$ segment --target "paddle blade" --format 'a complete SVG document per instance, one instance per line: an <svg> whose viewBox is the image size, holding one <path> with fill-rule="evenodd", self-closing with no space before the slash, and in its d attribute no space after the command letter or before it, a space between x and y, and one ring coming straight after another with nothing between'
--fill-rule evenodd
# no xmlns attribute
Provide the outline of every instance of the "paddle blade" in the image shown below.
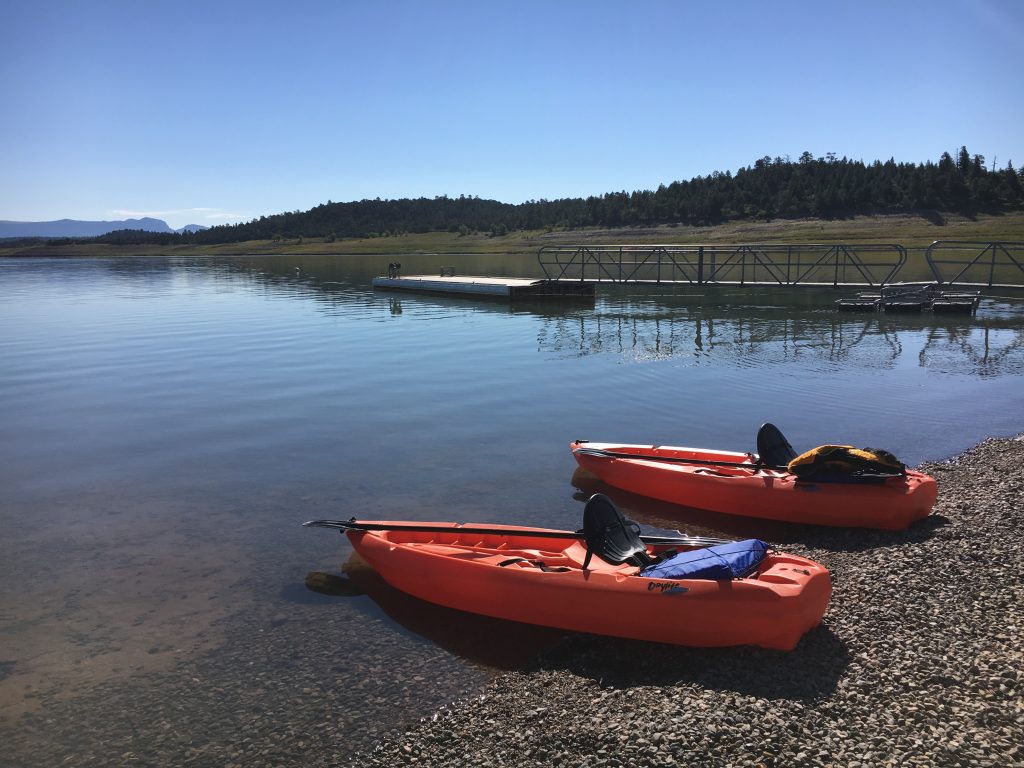
<svg viewBox="0 0 1024 768"><path fill-rule="evenodd" d="M357 522L353 520L349 521L335 520L313 520L302 523L303 527L319 527L333 529L343 532L347 530L359 530L361 529Z"/></svg>

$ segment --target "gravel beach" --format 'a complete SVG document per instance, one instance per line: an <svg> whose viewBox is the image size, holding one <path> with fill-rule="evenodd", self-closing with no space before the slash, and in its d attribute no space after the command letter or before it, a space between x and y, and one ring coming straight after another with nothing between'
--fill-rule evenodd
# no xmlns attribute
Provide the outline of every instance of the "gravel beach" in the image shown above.
<svg viewBox="0 0 1024 768"><path fill-rule="evenodd" d="M901 533L794 528L792 541L776 541L779 547L820 561L833 572L834 596L823 623L788 654L751 649L686 649L576 635L547 652L531 668L500 675L478 696L441 710L402 735L348 759L348 765L516 766L1003 766L1024 765L1024 651L1020 639L1024 621L1024 438L989 440L951 461L923 465L941 484L934 515Z"/></svg>

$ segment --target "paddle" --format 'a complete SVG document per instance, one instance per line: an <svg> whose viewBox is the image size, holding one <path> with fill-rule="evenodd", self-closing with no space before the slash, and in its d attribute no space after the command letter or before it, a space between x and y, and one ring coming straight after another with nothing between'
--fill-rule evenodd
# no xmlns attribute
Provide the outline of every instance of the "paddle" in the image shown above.
<svg viewBox="0 0 1024 768"><path fill-rule="evenodd" d="M765 469L780 471L788 471L788 464L797 454L778 428L770 423L764 423L759 429L756 439L758 454L749 454L753 460L757 456L756 462L738 462L691 458L634 454L626 452L617 452L588 447L575 448L574 452L606 458L617 458L708 466L717 466L748 469L756 473ZM579 440L575 444L583 444L589 441Z"/></svg>
<svg viewBox="0 0 1024 768"><path fill-rule="evenodd" d="M646 455L623 452L618 452L586 447L574 448L574 452L606 458L619 458L637 460L688 464L740 468L751 470L755 472L765 469L769 469L781 471L787 471L787 466L771 466L757 463L720 461L692 458Z"/></svg>
<svg viewBox="0 0 1024 768"><path fill-rule="evenodd" d="M348 521L340 520L314 520L303 523L304 527L319 527L335 529L341 532L352 531L403 531L449 533L453 532L477 535L525 536L543 538L583 540L585 535L582 531L546 530L489 527L485 526L442 526L437 524L412 522L388 524L356 521L354 518ZM640 540L647 544L677 546L706 547L734 542L734 540L699 536L692 536L676 531L677 536L640 535Z"/></svg>

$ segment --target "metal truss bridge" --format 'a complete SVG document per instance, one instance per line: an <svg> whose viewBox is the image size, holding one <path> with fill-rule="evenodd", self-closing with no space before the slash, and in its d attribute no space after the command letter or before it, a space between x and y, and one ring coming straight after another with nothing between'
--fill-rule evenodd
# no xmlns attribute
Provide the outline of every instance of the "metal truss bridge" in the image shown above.
<svg viewBox="0 0 1024 768"><path fill-rule="evenodd" d="M907 249L898 244L874 243L862 244L649 245L548 246L538 251L538 262L547 280L607 283L770 285L782 286L881 287L894 281L907 260ZM937 283L953 285L1024 288L1024 243L983 243L936 240L925 252L925 260Z"/></svg>

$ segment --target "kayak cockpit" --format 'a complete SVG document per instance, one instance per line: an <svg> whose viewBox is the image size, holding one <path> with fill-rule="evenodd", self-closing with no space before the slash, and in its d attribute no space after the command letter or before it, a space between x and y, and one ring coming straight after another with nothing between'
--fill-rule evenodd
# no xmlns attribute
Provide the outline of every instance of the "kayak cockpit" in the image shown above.
<svg viewBox="0 0 1024 768"><path fill-rule="evenodd" d="M551 549L551 539L545 540L545 546L522 546L507 538L498 546L486 546L476 537L468 537L468 541L460 541L444 534L439 540L419 541L406 541L404 536L393 536L394 532L382 532L377 535L397 546L401 546L431 555L484 565L507 567L514 565L523 568L582 570L584 562L587 558L587 548L581 541L566 542L566 547ZM627 563L612 564L602 560L592 560L588 570L619 573L638 573L639 567Z"/></svg>
<svg viewBox="0 0 1024 768"><path fill-rule="evenodd" d="M560 540L540 535L506 535L499 533L483 534L454 525L441 530L385 530L372 533L389 549L405 549L439 560L521 570L561 573L575 572L613 574L617 577L640 576L651 578L729 579L755 577L767 552L767 545L760 541L728 542L709 547L692 544L649 544L641 539L638 524L622 515L611 500L602 494L594 494L584 509L584 527L574 538Z"/></svg>

